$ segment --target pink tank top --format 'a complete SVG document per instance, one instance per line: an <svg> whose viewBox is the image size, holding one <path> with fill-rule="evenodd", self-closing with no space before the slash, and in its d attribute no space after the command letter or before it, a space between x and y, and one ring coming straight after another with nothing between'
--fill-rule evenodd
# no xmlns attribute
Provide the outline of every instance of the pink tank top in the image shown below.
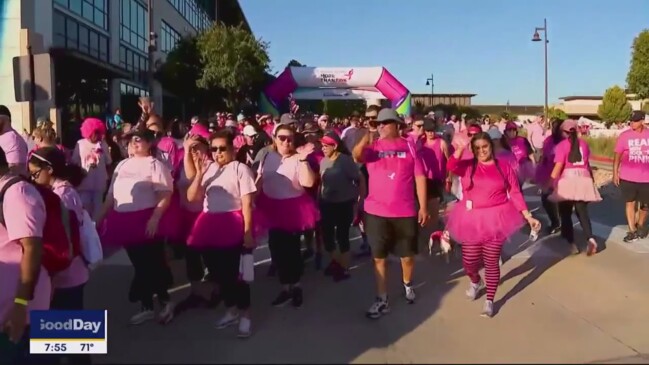
<svg viewBox="0 0 649 365"><path fill-rule="evenodd" d="M511 146L511 151L515 156L517 161L521 162L528 158L530 152L527 140L522 137L518 136L509 140L510 148Z"/></svg>
<svg viewBox="0 0 649 365"><path fill-rule="evenodd" d="M420 151L421 155L426 167L426 174L428 179L435 180L445 180L447 172L446 165L446 158L443 153L441 147L442 138L436 138L431 142L427 141L422 144Z"/></svg>

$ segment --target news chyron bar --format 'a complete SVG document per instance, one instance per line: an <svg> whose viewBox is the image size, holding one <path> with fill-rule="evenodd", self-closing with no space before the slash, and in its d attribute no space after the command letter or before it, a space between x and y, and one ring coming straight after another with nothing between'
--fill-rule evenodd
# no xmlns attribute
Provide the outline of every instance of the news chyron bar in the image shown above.
<svg viewBox="0 0 649 365"><path fill-rule="evenodd" d="M100 310L61 311L53 310L30 311L30 354L107 354L107 311Z"/></svg>

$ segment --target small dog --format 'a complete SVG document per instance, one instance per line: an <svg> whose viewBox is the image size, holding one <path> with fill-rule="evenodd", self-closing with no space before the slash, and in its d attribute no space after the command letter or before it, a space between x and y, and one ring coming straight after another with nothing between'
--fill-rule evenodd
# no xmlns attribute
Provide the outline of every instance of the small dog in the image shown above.
<svg viewBox="0 0 649 365"><path fill-rule="evenodd" d="M439 230L432 233L429 240L429 256L438 255L442 256L448 264L450 261L450 254L454 248L450 238L449 232L444 230L444 231ZM440 248L437 251L435 248L436 246Z"/></svg>

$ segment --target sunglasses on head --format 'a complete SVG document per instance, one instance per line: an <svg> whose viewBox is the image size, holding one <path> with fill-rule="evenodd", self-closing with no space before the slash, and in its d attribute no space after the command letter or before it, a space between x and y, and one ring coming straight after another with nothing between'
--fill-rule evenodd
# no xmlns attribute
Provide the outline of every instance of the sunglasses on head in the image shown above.
<svg viewBox="0 0 649 365"><path fill-rule="evenodd" d="M210 146L210 152L216 153L217 152L225 152L229 149L225 146Z"/></svg>
<svg viewBox="0 0 649 365"><path fill-rule="evenodd" d="M279 135L276 137L279 141L284 142L293 142L293 138L292 136L284 135Z"/></svg>

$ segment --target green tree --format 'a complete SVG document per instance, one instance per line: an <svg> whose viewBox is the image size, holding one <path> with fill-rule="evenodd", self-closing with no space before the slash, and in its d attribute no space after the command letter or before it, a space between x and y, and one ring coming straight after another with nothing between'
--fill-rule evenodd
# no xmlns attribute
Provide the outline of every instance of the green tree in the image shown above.
<svg viewBox="0 0 649 365"><path fill-rule="evenodd" d="M549 107L547 112L548 114L548 119L550 120L555 119L564 120L568 119L568 115L566 114L564 110L554 107Z"/></svg>
<svg viewBox="0 0 649 365"><path fill-rule="evenodd" d="M598 108L598 115L602 121L604 121L607 126L627 121L632 112L631 104L628 102L625 90L616 85L606 90L606 91L603 97L602 103Z"/></svg>
<svg viewBox="0 0 649 365"><path fill-rule="evenodd" d="M645 113L649 113L649 101L645 101L643 104L642 109Z"/></svg>
<svg viewBox="0 0 649 365"><path fill-rule="evenodd" d="M649 29L647 30L643 30L634 40L632 48L632 54L630 67L627 76L627 84L629 91L637 95L641 99L649 98Z"/></svg>
<svg viewBox="0 0 649 365"><path fill-rule="evenodd" d="M246 101L253 102L261 91L260 87L266 79L270 60L268 54L269 43L257 38L242 27L234 27L221 24L215 24L197 37L197 46L200 59L203 66L201 75L197 81L197 86L205 90L225 90L225 99L227 106L230 110L235 110Z"/></svg>

